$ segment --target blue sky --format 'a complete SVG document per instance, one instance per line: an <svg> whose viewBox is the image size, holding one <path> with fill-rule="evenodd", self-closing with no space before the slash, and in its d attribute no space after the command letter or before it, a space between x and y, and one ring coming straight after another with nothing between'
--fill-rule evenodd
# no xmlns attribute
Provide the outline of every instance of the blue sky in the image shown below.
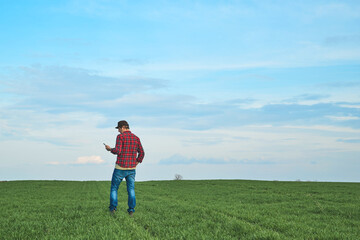
<svg viewBox="0 0 360 240"><path fill-rule="evenodd" d="M138 181L173 179L175 174L180 174L186 179L241 179L335 181L360 181L360 64L360 3L355 1L138 1L72 1L2 1L0 19L0 180L30 179L109 180L114 166L115 157L104 150L103 142L113 146L117 133L115 127L117 121L124 119L130 123L131 130L141 138L146 154L144 161L137 170Z"/></svg>

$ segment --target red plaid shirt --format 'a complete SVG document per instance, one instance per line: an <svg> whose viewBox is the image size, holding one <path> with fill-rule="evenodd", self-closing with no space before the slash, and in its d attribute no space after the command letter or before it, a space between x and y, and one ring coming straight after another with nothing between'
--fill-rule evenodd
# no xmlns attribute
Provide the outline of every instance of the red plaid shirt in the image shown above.
<svg viewBox="0 0 360 240"><path fill-rule="evenodd" d="M116 147L112 149L111 150L112 153L117 155L117 159L116 164L123 168L135 168L137 164L137 163L141 163L143 159L145 154L139 138L130 131L126 131L118 135L116 141Z"/></svg>

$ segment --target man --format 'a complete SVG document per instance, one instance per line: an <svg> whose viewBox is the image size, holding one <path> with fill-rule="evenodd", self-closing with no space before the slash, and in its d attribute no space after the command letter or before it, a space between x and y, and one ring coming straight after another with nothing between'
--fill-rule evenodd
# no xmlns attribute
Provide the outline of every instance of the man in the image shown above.
<svg viewBox="0 0 360 240"><path fill-rule="evenodd" d="M129 124L124 120L118 122L118 126L116 127L120 133L117 137L116 142L115 148L105 145L106 150L112 153L117 155L117 159L114 171L112 177L110 193L110 204L109 209L112 214L114 214L117 208L118 200L117 201L118 188L124 177L126 180L128 196L128 212L131 217L135 211L136 202L135 193L135 182L136 166L141 163L143 159L145 154L139 138L130 131Z"/></svg>

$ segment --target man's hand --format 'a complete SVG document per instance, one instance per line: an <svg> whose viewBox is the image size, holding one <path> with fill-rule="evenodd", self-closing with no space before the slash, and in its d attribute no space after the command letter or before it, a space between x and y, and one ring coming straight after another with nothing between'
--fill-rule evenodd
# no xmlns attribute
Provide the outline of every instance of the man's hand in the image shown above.
<svg viewBox="0 0 360 240"><path fill-rule="evenodd" d="M105 145L105 147L107 151L111 151L111 147L107 145Z"/></svg>

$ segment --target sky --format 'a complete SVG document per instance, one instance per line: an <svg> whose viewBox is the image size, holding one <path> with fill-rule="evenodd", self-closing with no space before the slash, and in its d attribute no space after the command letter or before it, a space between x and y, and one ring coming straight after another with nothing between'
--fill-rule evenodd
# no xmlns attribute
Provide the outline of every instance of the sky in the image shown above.
<svg viewBox="0 0 360 240"><path fill-rule="evenodd" d="M115 127L120 120L128 120L131 131L140 138L145 151L145 159L137 168L137 181L160 180L172 180L177 173L185 179L248 179L252 180L360 182L360 1L276 1L132 1L92 0L32 1L20 0L0 2L0 180L110 180L116 157L104 149L103 142L113 147L118 133Z"/></svg>

